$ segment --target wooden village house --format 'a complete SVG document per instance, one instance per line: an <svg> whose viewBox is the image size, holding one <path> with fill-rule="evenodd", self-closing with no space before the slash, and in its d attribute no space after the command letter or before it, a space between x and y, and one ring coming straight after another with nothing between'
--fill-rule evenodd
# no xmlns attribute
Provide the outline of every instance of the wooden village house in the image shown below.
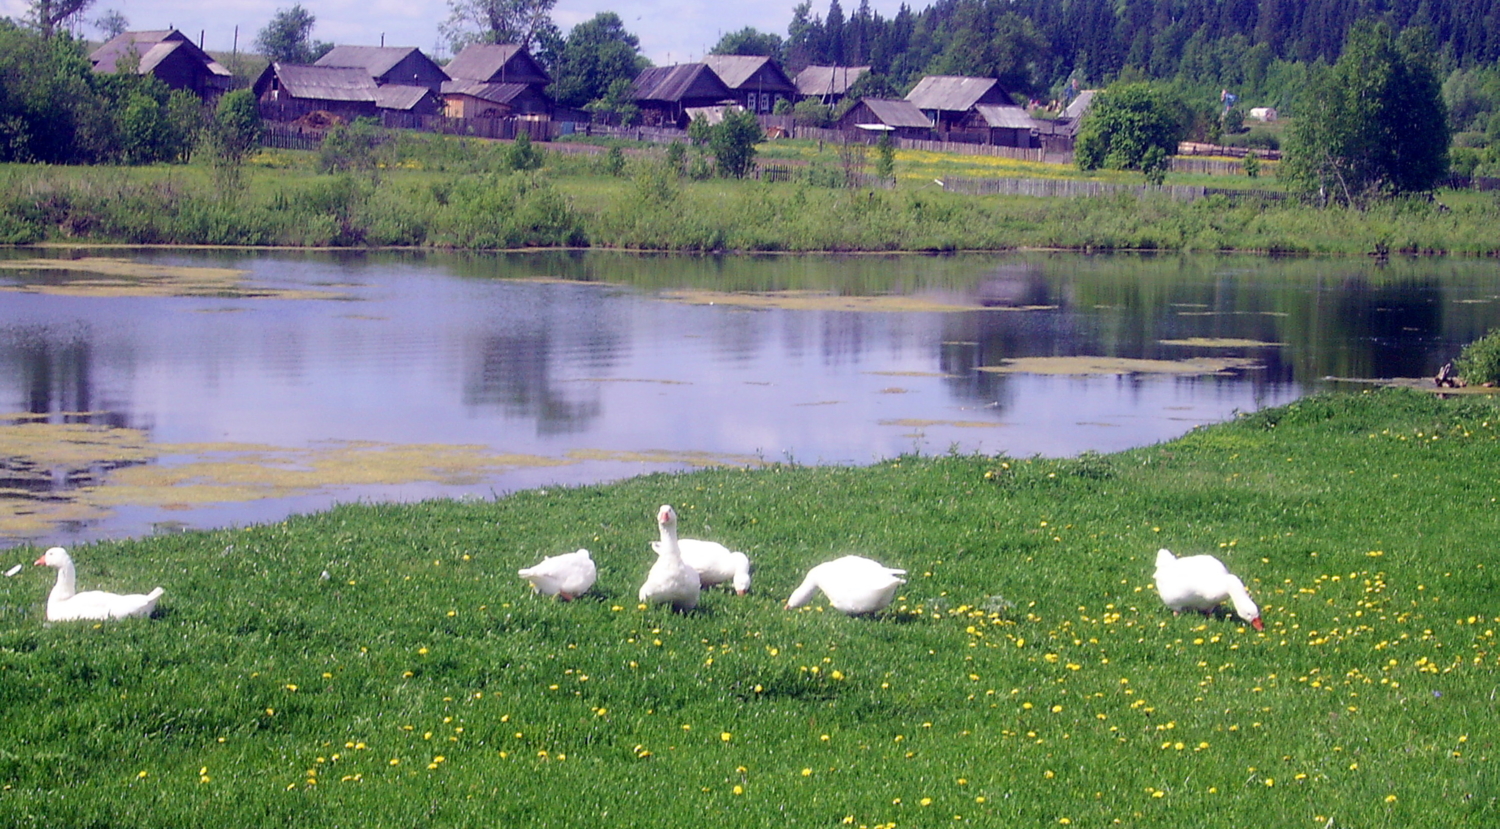
<svg viewBox="0 0 1500 829"><path fill-rule="evenodd" d="M1016 106L1015 102L996 79L959 76L926 76L906 96L906 100L914 104L931 118L938 133L943 136L952 131L961 129L977 104Z"/></svg>
<svg viewBox="0 0 1500 829"><path fill-rule="evenodd" d="M1039 126L1023 107L991 104L976 104L968 117L961 122L960 129L967 133L981 135L983 144L1027 149L1039 147Z"/></svg>
<svg viewBox="0 0 1500 829"><path fill-rule="evenodd" d="M825 106L834 106L846 96L850 87L862 76L870 71L870 66L807 66L793 79L799 97L816 100Z"/></svg>
<svg viewBox="0 0 1500 829"><path fill-rule="evenodd" d="M292 121L314 111L324 111L348 120L360 117L374 117L378 114L375 82L362 67L308 66L273 62L267 66L252 87L264 117L276 121Z"/></svg>
<svg viewBox="0 0 1500 829"><path fill-rule="evenodd" d="M750 112L758 114L770 114L779 99L795 100L797 93L797 88L777 64L767 56L709 55L702 59L730 91L733 102Z"/></svg>
<svg viewBox="0 0 1500 829"><path fill-rule="evenodd" d="M933 136L933 124L926 114L910 101L898 100L865 98L849 110L839 121L839 129L859 129L874 132L890 132L894 137L923 140L931 140Z"/></svg>
<svg viewBox="0 0 1500 829"><path fill-rule="evenodd" d="M377 86L396 85L425 87L436 93L440 92L442 83L450 79L443 69L415 47L336 46L312 64L321 67L357 67L363 69Z"/></svg>
<svg viewBox="0 0 1500 829"><path fill-rule="evenodd" d="M446 115L457 118L496 117L520 117L547 118L552 113L553 103L544 88L552 81L544 69L523 47L512 44L471 44L451 60L445 70L451 79L441 86Z"/></svg>
<svg viewBox="0 0 1500 829"><path fill-rule="evenodd" d="M685 128L689 122L686 109L719 105L732 99L733 94L716 73L705 62L658 67L649 67L636 76L632 88L634 101L641 111L642 123L646 126L664 126Z"/></svg>
<svg viewBox="0 0 1500 829"><path fill-rule="evenodd" d="M192 91L204 99L213 99L230 88L231 73L179 31L168 30L125 32L109 40L90 55L93 71L103 73L116 73L131 65L136 73L153 75L172 89Z"/></svg>

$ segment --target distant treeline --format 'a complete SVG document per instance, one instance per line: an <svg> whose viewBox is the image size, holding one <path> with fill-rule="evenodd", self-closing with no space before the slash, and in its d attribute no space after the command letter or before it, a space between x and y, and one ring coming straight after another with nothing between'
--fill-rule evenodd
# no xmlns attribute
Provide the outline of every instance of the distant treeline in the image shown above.
<svg viewBox="0 0 1500 829"><path fill-rule="evenodd" d="M1383 19L1397 29L1427 27L1448 70L1484 66L1500 59L1500 3L1495 0L941 0L918 12L905 5L891 18L884 18L864 1L850 13L831 0L826 16L814 15L809 0L795 7L783 56L793 70L808 65L869 65L900 89L909 88L922 74L951 74L997 77L1018 94L1047 98L1058 97L1072 80L1093 87L1123 76L1178 81L1185 86L1214 92L1224 87L1260 104L1291 108L1309 64L1335 62L1351 24L1363 19Z"/></svg>

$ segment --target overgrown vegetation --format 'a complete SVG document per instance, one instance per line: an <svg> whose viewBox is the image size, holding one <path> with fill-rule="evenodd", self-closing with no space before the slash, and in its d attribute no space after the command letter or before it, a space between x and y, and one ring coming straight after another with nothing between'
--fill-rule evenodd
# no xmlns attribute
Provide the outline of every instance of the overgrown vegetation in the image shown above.
<svg viewBox="0 0 1500 829"><path fill-rule="evenodd" d="M1445 194L1441 203L1401 199L1365 210L1319 209L1275 198L1214 196L1194 202L1128 194L1082 198L972 196L945 192L932 181L957 168L933 153L896 152L896 190L850 189L842 147L807 145L804 156L778 148L791 174L790 182L710 178L712 158L697 149L668 149L633 147L613 169L608 155L572 155L531 144L542 168L516 173L516 145L399 133L384 137L371 166L318 175L319 154L266 150L248 160L233 198L216 184L205 163L138 168L0 168L0 237L14 243L48 240L141 243L448 246L484 248L503 243L688 251L934 251L1038 248L1349 253L1389 252L1487 254L1500 248L1491 230L1496 201L1491 194ZM481 226L464 217L482 201L507 228L466 239L461 229ZM644 178L661 198L641 198L636 181Z"/></svg>
<svg viewBox="0 0 1500 829"><path fill-rule="evenodd" d="M1238 826L1490 826L1496 821L1494 685L1500 658L1489 540L1500 531L1495 469L1500 468L1500 412L1492 403L1395 392L1313 398L1131 452L1055 460L977 456L899 457L866 468L774 468L657 475L606 486L524 492L493 501L353 505L264 526L96 544L73 550L82 586L124 590L166 587L158 618L100 625L41 622L51 572L35 567L0 583L1 821L10 826L344 825L564 825L591 818L624 827L696 826L709 813L720 826L980 824L1201 827L1205 813ZM711 591L693 614L638 609L634 593L650 563L654 508L676 505L685 535L724 540L757 564L750 595ZM1228 616L1170 615L1152 592L1152 558L1163 545L1180 554L1215 553L1243 578L1264 612L1263 634ZM867 619L781 605L810 565L852 551L907 569L909 581L888 613ZM531 595L515 569L583 545L601 570L595 592L568 604ZM20 548L7 561L30 562L40 551Z"/></svg>
<svg viewBox="0 0 1500 829"><path fill-rule="evenodd" d="M1485 336L1464 346L1459 357L1454 362L1454 367L1459 377L1470 385L1500 385L1500 329L1489 333Z"/></svg>

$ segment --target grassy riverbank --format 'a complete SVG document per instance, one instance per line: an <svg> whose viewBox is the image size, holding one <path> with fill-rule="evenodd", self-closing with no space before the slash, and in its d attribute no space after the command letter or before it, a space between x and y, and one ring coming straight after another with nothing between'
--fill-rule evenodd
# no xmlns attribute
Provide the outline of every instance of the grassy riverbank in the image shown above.
<svg viewBox="0 0 1500 829"><path fill-rule="evenodd" d="M51 574L35 568L0 582L0 821L9 826L571 826L588 821L623 826L933 826L950 824L1193 827L1210 824L1280 827L1493 826L1499 816L1495 538L1500 535L1500 410L1488 399L1439 400L1401 391L1312 398L1136 451L1059 460L910 456L863 468L775 468L648 476L614 485L522 493L498 501L349 506L268 526L95 545L74 551L87 587L167 588L159 619L43 626L40 607ZM649 565L655 506L676 504L685 535L718 538L750 553L758 567L750 596L714 592L690 615L637 608L634 592ZM1218 554L1244 577L1264 609L1264 634L1228 618L1171 617L1149 587L1156 547ZM911 578L891 612L867 620L780 605L811 563L851 551L908 569ZM597 593L567 605L529 595L515 569L585 545L601 570ZM36 550L15 550L3 562L32 560Z"/></svg>
<svg viewBox="0 0 1500 829"><path fill-rule="evenodd" d="M839 177L834 149L799 153L812 157L790 182L693 181L668 174L653 150L631 157L620 177L606 174L606 157L547 152L541 171L509 173L500 145L446 141L405 150L378 173L319 174L314 154L267 150L250 165L240 188L218 191L204 168L196 165L143 168L0 168L0 242L78 241L131 243L338 246L424 246L484 249L561 246L680 251L936 251L1041 248L1356 254L1409 252L1490 255L1500 251L1492 229L1498 205L1493 194L1444 193L1444 205L1406 201L1365 210L1320 209L1285 200L1217 196L1186 204L1162 196L1071 198L960 195L946 192L931 179L934 169L969 175L1038 177L1037 166L992 159L934 159L931 153L898 152L898 188L891 192L819 186ZM1077 178L1080 172L1053 164L1048 176ZM1240 189L1249 179L1227 176L1222 183ZM1191 176L1192 183L1212 183L1212 177Z"/></svg>

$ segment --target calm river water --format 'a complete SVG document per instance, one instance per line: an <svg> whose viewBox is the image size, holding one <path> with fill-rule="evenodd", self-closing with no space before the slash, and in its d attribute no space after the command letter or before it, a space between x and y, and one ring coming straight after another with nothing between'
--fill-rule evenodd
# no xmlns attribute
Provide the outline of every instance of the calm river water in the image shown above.
<svg viewBox="0 0 1500 829"><path fill-rule="evenodd" d="M191 251L12 251L0 252L0 519L0 545L61 543L258 522L352 500L488 497L521 488L594 482L706 462L862 464L914 451L1064 455L1152 444L1248 410L1283 403L1341 379L1428 375L1500 320L1500 264L1487 261L1104 256L1038 254L874 257L662 257L588 253L499 254ZM1011 364L1021 358L1080 356L1163 361L1153 364L1106 363L1093 375L1064 360ZM19 267L25 260L90 256L75 271ZM1194 358L1216 361L1196 375L1155 371Z"/></svg>

